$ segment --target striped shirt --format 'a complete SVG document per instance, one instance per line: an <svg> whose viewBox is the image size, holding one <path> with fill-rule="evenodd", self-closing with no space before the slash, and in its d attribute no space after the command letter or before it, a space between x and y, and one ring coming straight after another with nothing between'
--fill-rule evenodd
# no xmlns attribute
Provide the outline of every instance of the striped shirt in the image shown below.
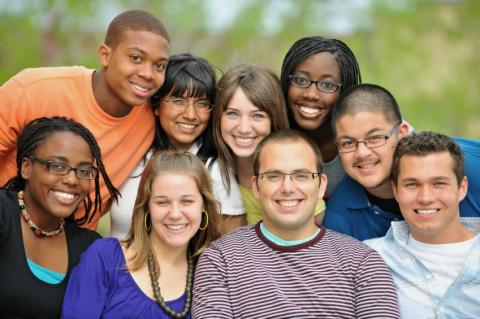
<svg viewBox="0 0 480 319"><path fill-rule="evenodd" d="M278 246L264 237L257 225L240 228L212 243L201 256L196 269L192 311L193 318L382 318L398 318L397 294L389 270L377 252L357 240L323 228L315 238L303 244L292 246Z"/></svg>

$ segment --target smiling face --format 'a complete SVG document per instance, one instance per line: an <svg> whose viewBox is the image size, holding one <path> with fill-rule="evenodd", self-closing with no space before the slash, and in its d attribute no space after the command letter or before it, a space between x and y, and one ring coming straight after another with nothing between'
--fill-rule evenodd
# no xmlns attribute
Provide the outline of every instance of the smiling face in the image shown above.
<svg viewBox="0 0 480 319"><path fill-rule="evenodd" d="M58 226L58 218L65 218L71 215L81 203L90 190L91 181L78 178L73 170L64 176L56 175L49 172L46 166L26 156L22 162L22 176L26 181L26 186L24 191L24 195L27 211L32 217L39 227L52 223ZM71 132L54 132L44 140L31 155L43 160L51 161L66 164L72 167L93 167L93 157L88 144L82 137Z"/></svg>
<svg viewBox="0 0 480 319"><path fill-rule="evenodd" d="M100 105L105 108L104 104L109 105L107 112L112 113L116 113L127 114L133 106L142 105L161 87L164 81L165 71L168 61L169 42L161 36L157 34L145 31L125 31L120 41L113 49L104 44L100 48L99 52L101 65L102 63L106 89L97 92L94 87L95 96Z"/></svg>
<svg viewBox="0 0 480 319"><path fill-rule="evenodd" d="M271 120L267 113L261 110L253 104L250 101L240 87L238 87L229 102L221 117L221 134L223 139L232 151L235 157L251 157L260 141L264 139L271 131Z"/></svg>
<svg viewBox="0 0 480 319"><path fill-rule="evenodd" d="M152 227L150 234L150 238L153 244L158 243L161 247L178 248L186 248L191 238L195 235L199 228L202 217L203 200L193 176L177 173L159 175L155 178L152 184L152 193L148 204L151 215Z"/></svg>
<svg viewBox="0 0 480 319"><path fill-rule="evenodd" d="M252 187L257 198L260 202L264 211L264 225L269 231L283 239L290 240L304 239L312 235L318 229L314 221L314 211L317 201L322 198L326 187L326 176L322 174L321 176L301 183L293 183L288 175L283 181L275 182L268 181L267 179L254 176L252 180ZM295 172L317 172L316 159L313 151L305 141L295 141L293 142L273 142L264 146L259 157L259 173L272 172L281 172L289 174Z"/></svg>
<svg viewBox="0 0 480 319"><path fill-rule="evenodd" d="M161 126L168 138L171 144L178 150L188 150L194 142L206 129L210 116L210 112L202 112L196 111L192 104L203 101L210 103L206 98L200 98L188 97L186 92L183 97L190 104L184 111L180 111L172 105L173 103L171 100L178 97L170 96L165 97L166 101L162 100L158 108L154 112L159 117L159 121Z"/></svg>
<svg viewBox="0 0 480 319"><path fill-rule="evenodd" d="M459 203L466 196L467 188L467 181L465 176L459 185L453 169L454 162L450 154L446 152L434 153L424 156L405 155L401 157L399 164L399 173L396 185L392 183L396 200L398 201L402 214L409 225L413 237L419 241L434 244L459 242L463 232L459 215Z"/></svg>
<svg viewBox="0 0 480 319"><path fill-rule="evenodd" d="M344 168L346 173L360 184L370 193L375 196L382 198L393 198L393 193L389 182L393 159L393 156L398 140L406 135L408 131L408 124L402 123L398 127L394 133L386 140L386 144L376 148L367 148L364 143L359 143L357 150L346 153L339 153ZM346 114L339 118L336 123L336 141L338 142L346 139L350 140L361 141L368 137L375 135L386 135L396 123L390 123L382 113L360 111L354 115Z"/></svg>
<svg viewBox="0 0 480 319"><path fill-rule="evenodd" d="M308 130L312 130L316 129L325 123L339 94L339 90L333 93L324 92L317 89L316 85L314 84L307 88L303 88L297 87L290 83L288 90L288 103L296 123L303 129ZM294 75L303 75L314 81L331 81L340 84L342 83L340 67L332 54L328 52L322 52L313 55L303 61L295 70Z"/></svg>

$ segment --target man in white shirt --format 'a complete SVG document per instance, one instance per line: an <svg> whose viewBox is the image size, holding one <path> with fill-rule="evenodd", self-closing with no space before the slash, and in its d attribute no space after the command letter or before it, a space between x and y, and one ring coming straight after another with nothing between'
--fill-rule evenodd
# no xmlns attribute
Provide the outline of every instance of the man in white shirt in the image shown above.
<svg viewBox="0 0 480 319"><path fill-rule="evenodd" d="M459 202L466 197L468 183L464 171L464 160L459 145L447 136L429 131L408 136L399 141L392 164L392 183L393 191L405 221L393 221L385 237L364 241L380 253L391 269L398 290L401 318L477 318L480 313L480 242L480 218L460 218Z"/></svg>

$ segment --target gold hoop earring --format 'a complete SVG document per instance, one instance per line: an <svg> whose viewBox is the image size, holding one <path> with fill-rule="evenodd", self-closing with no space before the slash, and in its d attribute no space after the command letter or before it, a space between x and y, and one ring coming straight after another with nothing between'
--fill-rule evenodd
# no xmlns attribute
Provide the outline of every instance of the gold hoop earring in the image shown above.
<svg viewBox="0 0 480 319"><path fill-rule="evenodd" d="M144 226L147 232L149 232L150 231L152 226L151 224L151 220L149 220L149 218L150 212L146 211L148 212L145 212L144 219ZM149 221L149 222L147 221L148 219ZM147 225L148 224L150 225Z"/></svg>
<svg viewBox="0 0 480 319"><path fill-rule="evenodd" d="M202 228L200 225L199 229L203 231L206 229L207 229L208 224L209 220L208 218L208 214L205 209L203 210L202 211L202 215L205 214L205 224Z"/></svg>

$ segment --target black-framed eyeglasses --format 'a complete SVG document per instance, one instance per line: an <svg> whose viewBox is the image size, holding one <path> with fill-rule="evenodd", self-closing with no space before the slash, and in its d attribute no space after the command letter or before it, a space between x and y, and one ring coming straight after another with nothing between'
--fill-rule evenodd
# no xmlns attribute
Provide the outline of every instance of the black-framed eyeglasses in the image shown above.
<svg viewBox="0 0 480 319"><path fill-rule="evenodd" d="M303 75L289 75L288 79L294 86L302 88L308 88L313 84L315 84L318 90L329 93L333 93L338 91L342 85L334 82L330 80L322 80L314 81Z"/></svg>
<svg viewBox="0 0 480 319"><path fill-rule="evenodd" d="M291 181L296 184L306 183L310 182L322 174L319 172L314 173L309 171L300 171L291 173L287 173L276 171L272 171L270 172L266 172L257 174L258 178L265 180L271 183L283 183L286 176L290 176Z"/></svg>
<svg viewBox="0 0 480 319"><path fill-rule="evenodd" d="M401 122L394 126L384 135L375 135L369 136L364 139L359 141L351 139L341 139L335 143L339 152L344 153L352 152L357 150L360 143L363 143L368 149L380 147L386 144L388 139L392 136L396 129L401 123Z"/></svg>
<svg viewBox="0 0 480 319"><path fill-rule="evenodd" d="M57 175L64 176L68 174L73 170L78 178L92 180L96 177L98 173L98 169L95 167L86 166L82 167L75 167L75 168L63 163L46 160L30 155L28 157L41 164L46 166L48 172L52 174Z"/></svg>
<svg viewBox="0 0 480 319"><path fill-rule="evenodd" d="M163 98L162 100L170 104L172 108L180 112L184 112L188 107L191 104L192 104L195 111L200 114L201 113L208 113L212 110L213 106L210 102L209 100L203 99L194 99L193 103L188 103L190 102L186 99L181 97L173 97L169 98Z"/></svg>

